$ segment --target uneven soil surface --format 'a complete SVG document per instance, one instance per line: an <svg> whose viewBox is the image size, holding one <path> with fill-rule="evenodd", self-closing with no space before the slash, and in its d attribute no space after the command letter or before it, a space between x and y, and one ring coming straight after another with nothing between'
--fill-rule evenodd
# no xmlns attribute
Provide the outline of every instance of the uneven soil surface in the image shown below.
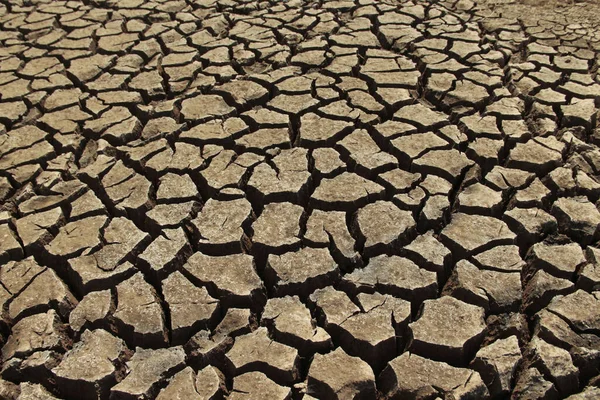
<svg viewBox="0 0 600 400"><path fill-rule="evenodd" d="M597 119L600 102L600 4L590 1L398 1L92 0L76 1L0 0L0 399L325 399L600 399L600 130Z"/></svg>

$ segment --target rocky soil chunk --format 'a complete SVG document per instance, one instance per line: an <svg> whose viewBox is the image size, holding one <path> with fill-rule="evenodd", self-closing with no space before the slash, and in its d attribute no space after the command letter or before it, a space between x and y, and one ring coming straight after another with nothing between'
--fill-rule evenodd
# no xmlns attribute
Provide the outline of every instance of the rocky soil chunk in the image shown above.
<svg viewBox="0 0 600 400"><path fill-rule="evenodd" d="M381 391L391 398L411 398L423 400L437 396L451 396L455 398L476 398L480 399L488 398L489 392L478 372L465 368L458 368L445 363L431 360L406 352L391 361L378 378L377 383Z"/></svg>
<svg viewBox="0 0 600 400"><path fill-rule="evenodd" d="M441 237L451 249L456 251L460 254L475 254L489 249L495 246L512 244L515 240L516 236L508 227L505 223L496 218L469 214L458 213L452 216L452 221L441 231Z"/></svg>
<svg viewBox="0 0 600 400"><path fill-rule="evenodd" d="M62 350L71 343L67 334L66 329L53 309L44 314L37 314L24 318L15 324L12 328L12 332L2 348L2 360L6 361L13 357L21 357L26 356L34 352L44 350Z"/></svg>
<svg viewBox="0 0 600 400"><path fill-rule="evenodd" d="M29 400L59 400L59 398L55 396L45 389L42 385L26 382L19 384L19 393L18 399Z"/></svg>
<svg viewBox="0 0 600 400"><path fill-rule="evenodd" d="M484 308L487 312L498 313L518 310L522 298L521 281L520 273L516 272L502 272L480 269L468 261L462 260L456 264L453 272L442 292L464 301Z"/></svg>
<svg viewBox="0 0 600 400"><path fill-rule="evenodd" d="M339 278L339 268L327 249L303 248L295 252L287 253L280 255L271 254L268 258L265 270L265 276L268 284L273 288L273 292L279 295L299 295L306 296L316 289L324 287L329 285Z"/></svg>
<svg viewBox="0 0 600 400"><path fill-rule="evenodd" d="M112 205L118 213L122 214L129 213L133 215L138 215L146 211L151 208L150 190L152 186L150 181L133 170L125 166L119 160L103 178L101 182Z"/></svg>
<svg viewBox="0 0 600 400"><path fill-rule="evenodd" d="M308 372L307 391L308 394L317 398L342 398L365 399L372 398L376 395L375 386L375 377L372 370L368 364L356 357L349 356L341 347L334 351L323 355L317 354L312 361Z"/></svg>
<svg viewBox="0 0 600 400"><path fill-rule="evenodd" d="M162 281L162 293L164 300L168 305L171 325L170 329L172 342L177 343L182 343L186 342L192 332L204 328L209 328L216 324L216 320L219 314L219 301L210 296L207 290L203 287L199 288L194 285L182 274L178 270Z"/></svg>
<svg viewBox="0 0 600 400"><path fill-rule="evenodd" d="M448 248L443 245L432 231L429 231L424 234L417 236L417 238L409 244L403 247L403 251L406 252L406 257L409 258L425 269L435 272L440 276L445 276L446 271L449 267L452 254Z"/></svg>
<svg viewBox="0 0 600 400"><path fill-rule="evenodd" d="M537 208L514 208L504 213L503 219L511 229L518 235L517 239L527 245L541 240L552 233L556 232L558 225L556 219L552 215L541 209Z"/></svg>
<svg viewBox="0 0 600 400"><path fill-rule="evenodd" d="M459 208L460 211L470 214L493 215L497 215L501 208L503 199L501 192L496 191L478 182L477 184L471 185L464 189L458 196Z"/></svg>
<svg viewBox="0 0 600 400"><path fill-rule="evenodd" d="M532 314L538 311L547 305L552 299L558 295L565 295L574 290L574 284L567 279L559 278L549 274L543 270L538 270L530 279L525 288L523 296L523 308Z"/></svg>
<svg viewBox="0 0 600 400"><path fill-rule="evenodd" d="M598 239L600 222L600 212L586 197L576 197L572 198L561 198L556 201L552 207L552 214L557 218L560 230L564 232L583 244L588 244Z"/></svg>
<svg viewBox="0 0 600 400"><path fill-rule="evenodd" d="M458 180L463 172L469 167L473 165L472 161L468 159L466 155L454 149L449 150L432 150L413 161L413 165L414 171L429 174L437 175L451 182L454 182Z"/></svg>
<svg viewBox="0 0 600 400"><path fill-rule="evenodd" d="M362 129L355 131L339 142L340 152L349 156L349 165L354 167L357 171L361 171L370 175L374 174L378 171L392 167L397 164L396 158L390 154L382 151L376 143L370 136L367 131Z"/></svg>
<svg viewBox="0 0 600 400"><path fill-rule="evenodd" d="M595 374L593 366L597 364L599 344L596 336L571 327L569 321L555 313L544 309L536 314L534 329L534 334L549 343L559 345L563 348L569 349L570 354L574 357L578 366L581 377L591 377Z"/></svg>
<svg viewBox="0 0 600 400"><path fill-rule="evenodd" d="M252 226L254 233L252 240L254 244L260 247L265 251L275 251L279 253L283 252L288 249L292 249L300 244L300 220L304 211L300 206L289 203L269 203L264 209Z"/></svg>
<svg viewBox="0 0 600 400"><path fill-rule="evenodd" d="M0 261L5 263L11 259L17 259L23 257L23 250L20 244L17 239L16 235L11 229L8 224L2 224L0 227Z"/></svg>
<svg viewBox="0 0 600 400"><path fill-rule="evenodd" d="M357 211L356 216L356 222L359 234L364 242L364 252L366 256L372 255L380 253L386 249L397 247L400 243L405 242L411 237L416 226L416 224L411 212L399 209L393 202L378 201L377 202L369 204Z"/></svg>
<svg viewBox="0 0 600 400"><path fill-rule="evenodd" d="M237 337L230 351L226 353L226 358L231 375L235 376L254 371L262 372L276 382L283 384L289 384L295 381L299 375L299 358L297 350L288 346L274 341L268 336L268 332L266 328L262 327L251 333Z"/></svg>
<svg viewBox="0 0 600 400"><path fill-rule="evenodd" d="M165 316L158 296L155 290L144 278L142 274L138 272L137 274L117 285L117 306L113 316L118 327L120 335L125 338L128 343L143 345L146 347L158 347L167 344L167 332L165 326Z"/></svg>
<svg viewBox="0 0 600 400"><path fill-rule="evenodd" d="M371 294L358 294L355 305L343 292L330 288L318 290L310 296L310 300L319 311L319 319L325 328L342 346L349 354L358 356L372 365L375 370L379 371L397 350L397 339L404 340L403 333L410 316L410 304L406 301L377 293ZM366 330L367 326L372 327Z"/></svg>
<svg viewBox="0 0 600 400"><path fill-rule="evenodd" d="M103 216L97 216L82 219L74 222L69 223L59 229L59 233L45 248L51 256L63 258L70 258L91 253L100 246L100 230L105 226L108 221L107 217Z"/></svg>
<svg viewBox="0 0 600 400"><path fill-rule="evenodd" d="M183 229L179 228L177 229L167 229L163 230L161 235L152 242L138 257L140 261L140 267L144 270L151 276L159 279L165 276L174 269L183 264L184 260L190 255L191 251L186 235Z"/></svg>
<svg viewBox="0 0 600 400"><path fill-rule="evenodd" d="M116 383L118 368L121 363L120 358L126 349L124 342L104 330L99 329L91 331L86 330L81 336L81 341L75 344L73 348L67 352L59 365L52 371L61 386L63 391L71 396L83 396L91 398L99 398L108 394L107 389Z"/></svg>
<svg viewBox="0 0 600 400"><path fill-rule="evenodd" d="M198 191L192 179L187 175L179 175L171 173L167 173L160 178L160 183L156 195L158 202L181 202L193 199L198 196Z"/></svg>
<svg viewBox="0 0 600 400"><path fill-rule="evenodd" d="M491 396L505 396L509 394L513 387L513 382L517 367L522 357L517 337L513 335L505 339L500 339L489 345L481 348L476 355L470 366L478 372L489 389Z"/></svg>
<svg viewBox="0 0 600 400"><path fill-rule="evenodd" d="M356 263L361 256L355 249L356 242L354 238L350 233L346 220L346 213L339 211L331 211L313 210L306 223L306 230L304 237L311 245L328 247L334 259L344 265Z"/></svg>
<svg viewBox="0 0 600 400"><path fill-rule="evenodd" d="M96 325L102 325L109 316L110 313L114 310L111 292L109 289L101 291L91 292L86 295L82 299L72 311L69 315L69 324L72 330L79 333L84 327L88 327Z"/></svg>
<svg viewBox="0 0 600 400"><path fill-rule="evenodd" d="M560 278L569 279L573 277L578 267L582 264L586 262L583 251L577 243L558 244L538 243L531 248L528 258L535 269L542 269L551 274Z"/></svg>
<svg viewBox="0 0 600 400"><path fill-rule="evenodd" d="M477 265L484 269L495 270L503 272L519 272L527 265L519 253L519 248L514 245L502 245L494 247L491 249L478 254L473 257L473 262Z"/></svg>
<svg viewBox="0 0 600 400"><path fill-rule="evenodd" d="M208 287L209 293L213 293L224 305L231 305L250 306L258 299L262 298L263 285L261 280L255 271L253 259L250 255L240 254L219 257L208 256L199 252L191 256L183 267L195 281Z"/></svg>
<svg viewBox="0 0 600 400"><path fill-rule="evenodd" d="M298 348L301 355L317 352L322 353L333 347L330 335L322 328L316 325L316 321L314 321L308 308L301 302L297 296L286 296L279 298L274 298L267 301L262 315L261 324L265 325L270 328L274 337L277 341L292 347Z"/></svg>
<svg viewBox="0 0 600 400"><path fill-rule="evenodd" d="M308 171L308 151L305 149L293 148L295 149L284 149L268 163L262 163L256 166L248 182L248 187L260 201L264 202L283 201L290 201L296 203L305 198L309 187L309 182L310 174Z"/></svg>
<svg viewBox="0 0 600 400"><path fill-rule="evenodd" d="M405 299L418 304L428 298L434 298L437 293L437 278L435 273L418 267L415 263L405 257L381 255L370 259L369 263L363 268L358 268L343 277L343 284L356 292L371 292L376 291Z"/></svg>
<svg viewBox="0 0 600 400"><path fill-rule="evenodd" d="M520 374L519 378L516 383L513 393L513 398L536 399L550 399L559 398L559 395L556 389L552 383L544 379L543 375L535 368L529 368Z"/></svg>
<svg viewBox="0 0 600 400"><path fill-rule="evenodd" d="M444 296L434 300L426 300L423 304L420 317L414 322L409 325L412 338L409 345L409 349L412 353L421 354L435 360L444 361L456 365L466 365L476 352L483 339L486 327L484 319L484 309L478 306L468 304L449 296Z"/></svg>
<svg viewBox="0 0 600 400"><path fill-rule="evenodd" d="M212 398L221 395L222 391L222 375L220 371L213 367L209 366L196 373L191 367L187 367L173 376L166 387L162 389L156 398L157 400L180 399L200 400L201 399Z"/></svg>
<svg viewBox="0 0 600 400"><path fill-rule="evenodd" d="M519 143L510 153L508 159L508 166L538 173L548 172L559 164L562 160L562 153L565 149L565 145L557 140L553 137L539 137L530 140L525 143Z"/></svg>
<svg viewBox="0 0 600 400"><path fill-rule="evenodd" d="M125 277L133 273L132 255L138 254L142 247L149 242L150 235L138 229L134 223L123 217L113 218L104 231L104 246L96 252L69 260L68 264L69 274L78 290L85 293L94 290L99 290L113 287Z"/></svg>
<svg viewBox="0 0 600 400"><path fill-rule="evenodd" d="M25 250L31 252L34 248L43 246L49 243L53 237L51 231L55 231L61 223L63 218L62 210L59 208L55 208L48 211L31 214L22 218L16 219L15 224L17 233Z"/></svg>
<svg viewBox="0 0 600 400"><path fill-rule="evenodd" d="M231 252L241 252L242 247L247 240L244 228L248 223L253 214L251 204L243 198L226 201L221 201L213 199L208 200L196 218L192 220L193 226L197 233L197 243L207 254L220 255L225 255Z"/></svg>
<svg viewBox="0 0 600 400"><path fill-rule="evenodd" d="M576 392L579 386L578 376L580 371L573 365L571 356L568 351L550 344L539 338L534 337L529 344L525 352L525 356L531 360L531 365L535 366L549 381L554 383L554 385L559 392L563 396Z"/></svg>
<svg viewBox="0 0 600 400"><path fill-rule="evenodd" d="M323 117L314 113L307 113L302 116L300 120L300 145L307 147L317 147L328 143L332 143L353 125L348 121L344 121Z"/></svg>
<svg viewBox="0 0 600 400"><path fill-rule="evenodd" d="M221 96L215 95L200 95L186 99L182 103L181 112L185 119L192 120L197 120L204 121L220 117L226 116L232 113L235 109L226 103Z"/></svg>
<svg viewBox="0 0 600 400"><path fill-rule="evenodd" d="M591 330L597 329L600 323L599 312L596 306L599 302L598 297L600 295L598 292L588 293L582 290L578 290L565 296L560 296L554 299L548 306L548 311L554 313L567 321L573 328L582 333Z"/></svg>
<svg viewBox="0 0 600 400"><path fill-rule="evenodd" d="M178 369L182 369L185 364L185 351L180 347L172 347L153 350L140 348L135 348L135 353L126 364L128 373L120 382L111 389L111 397L134 398L152 398L157 394L159 385L167 378L175 373Z"/></svg>
<svg viewBox="0 0 600 400"><path fill-rule="evenodd" d="M353 173L345 172L333 178L323 179L320 185L316 188L311 197L311 203L317 208L327 210L346 210L366 205L367 203L379 199L383 193L384 188L378 184Z"/></svg>
<svg viewBox="0 0 600 400"><path fill-rule="evenodd" d="M42 312L50 308L56 309L59 314L66 317L72 309L77 305L77 301L66 285L57 275L52 269L46 269L34 278L33 278L23 290L16 296L12 300L8 306L8 315L11 320L16 320L24 316L37 312Z"/></svg>
<svg viewBox="0 0 600 400"><path fill-rule="evenodd" d="M228 398L236 400L242 400L258 398L281 399L288 399L291 395L291 388L277 384L261 372L248 372L235 377L233 383L233 388Z"/></svg>

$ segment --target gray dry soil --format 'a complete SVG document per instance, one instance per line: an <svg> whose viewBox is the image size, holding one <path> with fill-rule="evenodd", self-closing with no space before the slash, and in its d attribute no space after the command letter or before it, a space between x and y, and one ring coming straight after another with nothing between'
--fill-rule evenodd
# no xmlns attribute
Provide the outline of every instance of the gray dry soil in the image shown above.
<svg viewBox="0 0 600 400"><path fill-rule="evenodd" d="M600 105L600 3L591 1L405 0L400 1L90 0L0 0L0 400L156 399L161 400L398 399L404 400L555 399L600 399L600 129L597 117Z"/></svg>

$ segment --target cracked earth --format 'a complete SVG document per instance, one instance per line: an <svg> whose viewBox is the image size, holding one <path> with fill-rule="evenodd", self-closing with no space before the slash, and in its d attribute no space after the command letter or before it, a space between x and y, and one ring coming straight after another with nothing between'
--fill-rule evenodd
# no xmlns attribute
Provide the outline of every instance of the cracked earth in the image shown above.
<svg viewBox="0 0 600 400"><path fill-rule="evenodd" d="M86 0L82 1L0 0L0 343L1 347L0 398L13 400L82 399L421 399L599 399L600 395L600 131L597 118L600 101L600 5L589 2L422 0L406 1Z"/></svg>

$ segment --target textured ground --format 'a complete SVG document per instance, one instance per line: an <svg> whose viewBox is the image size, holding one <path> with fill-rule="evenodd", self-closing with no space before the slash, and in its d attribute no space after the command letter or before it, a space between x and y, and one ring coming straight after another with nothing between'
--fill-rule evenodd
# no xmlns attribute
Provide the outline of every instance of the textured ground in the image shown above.
<svg viewBox="0 0 600 400"><path fill-rule="evenodd" d="M424 399L600 399L600 210L600 129L597 125L600 87L596 72L600 58L600 5L592 3L485 1L480 7L469 1L143 1L74 1L0 0L0 340L1 350L0 393L1 399Z"/></svg>

